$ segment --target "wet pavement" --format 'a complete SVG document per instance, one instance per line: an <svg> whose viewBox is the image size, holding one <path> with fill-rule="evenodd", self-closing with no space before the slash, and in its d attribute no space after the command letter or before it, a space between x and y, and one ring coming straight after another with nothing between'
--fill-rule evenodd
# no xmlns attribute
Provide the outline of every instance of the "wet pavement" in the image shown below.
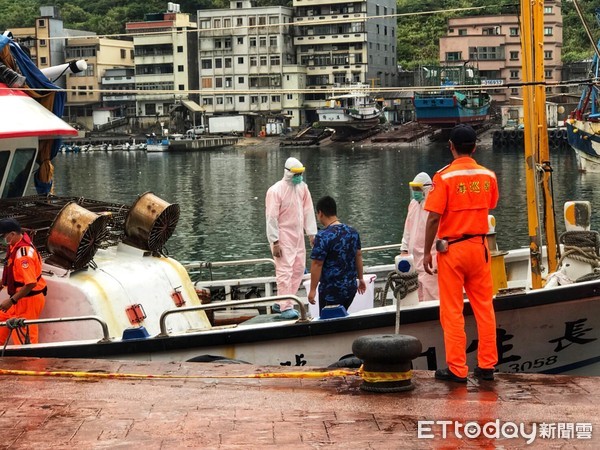
<svg viewBox="0 0 600 450"><path fill-rule="evenodd" d="M416 371L413 375L414 390L402 393L378 394L361 391L359 376L303 378L217 378L221 376L300 372L305 373L323 369L257 366L238 364L175 363L125 361L0 358L0 380L4 392L0 402L1 448L18 449L45 448L134 448L157 449L198 448L206 449L251 448L311 449L316 448L389 449L449 448L537 448L600 449L600 377L497 374L495 382L480 382L470 377L466 385L436 381L432 372ZM92 376L112 373L171 376L175 378L96 378ZM77 378L43 375L43 371L77 371ZM1 370L31 371L35 375L7 374Z"/></svg>

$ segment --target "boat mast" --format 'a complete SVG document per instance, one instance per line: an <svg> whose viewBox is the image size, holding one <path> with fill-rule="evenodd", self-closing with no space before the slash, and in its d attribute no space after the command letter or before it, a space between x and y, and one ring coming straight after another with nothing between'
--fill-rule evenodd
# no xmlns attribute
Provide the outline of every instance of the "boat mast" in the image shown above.
<svg viewBox="0 0 600 450"><path fill-rule="evenodd" d="M550 183L551 171L548 142L546 110L546 99L544 79L544 44L544 0L521 0L521 25L522 29L521 46L522 50L524 94L523 98L524 116L524 138L529 236L530 240L530 259L533 289L542 288L542 239L540 227L540 200L544 203L544 225L547 242L548 262L549 272L555 272L557 265L557 252L556 229L554 217L554 207ZM538 184L542 190L538 196Z"/></svg>

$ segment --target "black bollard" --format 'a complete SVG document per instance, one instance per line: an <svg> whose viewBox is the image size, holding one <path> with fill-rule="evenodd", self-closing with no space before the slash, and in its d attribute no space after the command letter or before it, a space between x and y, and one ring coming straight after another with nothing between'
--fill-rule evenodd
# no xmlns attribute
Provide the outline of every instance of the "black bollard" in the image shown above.
<svg viewBox="0 0 600 450"><path fill-rule="evenodd" d="M363 366L361 370L361 375L363 382L360 386L362 390L374 392L398 392L412 390L415 386L411 383L412 375L412 360L420 355L422 351L422 344L416 337L405 335L371 335L357 338L353 343L352 350L354 355L363 360Z"/></svg>

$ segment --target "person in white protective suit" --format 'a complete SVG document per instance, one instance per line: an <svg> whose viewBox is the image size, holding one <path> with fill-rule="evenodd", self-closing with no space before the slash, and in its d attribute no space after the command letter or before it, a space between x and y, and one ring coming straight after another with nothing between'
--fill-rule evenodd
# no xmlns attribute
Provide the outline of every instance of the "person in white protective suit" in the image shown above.
<svg viewBox="0 0 600 450"><path fill-rule="evenodd" d="M420 172L409 185L411 194L411 200L409 204L401 245L401 254L412 254L418 275L418 297L420 301L439 299L437 274L431 275L425 272L423 265L425 230L427 220L428 212L423 209L423 205L428 194L432 187L432 181L429 175L424 172ZM435 266L435 246L433 246L431 252Z"/></svg>
<svg viewBox="0 0 600 450"><path fill-rule="evenodd" d="M306 167L297 159L290 156L285 162L283 178L268 189L266 196L266 233L276 265L277 291L278 296L287 294L296 295L304 274L306 262L306 247L304 237L304 232L309 238L312 247L317 230L316 219L311 195L307 186L302 177ZM275 312L280 312L284 318L293 318L298 317L297 311L293 308L294 302L290 300L276 302L273 308Z"/></svg>

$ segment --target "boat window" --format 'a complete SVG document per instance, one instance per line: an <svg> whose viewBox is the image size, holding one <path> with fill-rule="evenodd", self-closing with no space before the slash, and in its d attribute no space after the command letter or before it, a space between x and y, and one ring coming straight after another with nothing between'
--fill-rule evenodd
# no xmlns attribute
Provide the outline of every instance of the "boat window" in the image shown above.
<svg viewBox="0 0 600 450"><path fill-rule="evenodd" d="M1 185L3 178L4 180L5 173L8 165L8 161L10 157L10 151L0 151L0 183Z"/></svg>
<svg viewBox="0 0 600 450"><path fill-rule="evenodd" d="M9 198L22 196L24 194L36 153L36 148L22 148L16 150L9 170L7 179L2 194L2 198Z"/></svg>

